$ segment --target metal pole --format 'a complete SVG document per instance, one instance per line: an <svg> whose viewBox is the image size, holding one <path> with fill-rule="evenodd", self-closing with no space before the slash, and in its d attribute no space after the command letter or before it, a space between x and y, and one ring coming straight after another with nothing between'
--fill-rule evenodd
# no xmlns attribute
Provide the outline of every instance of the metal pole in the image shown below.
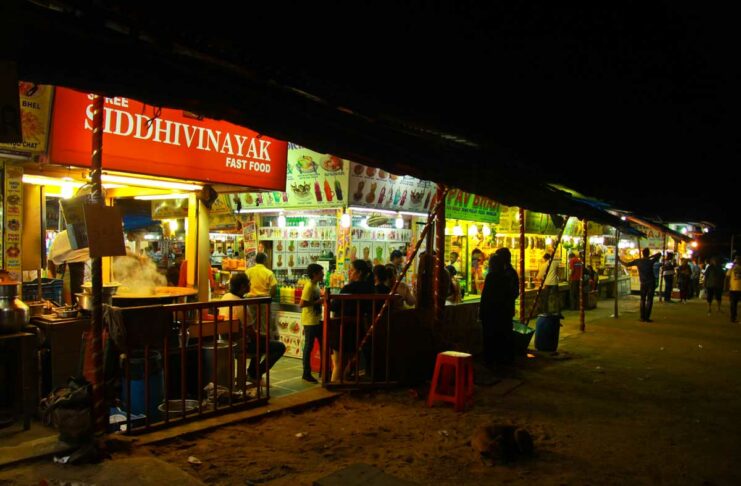
<svg viewBox="0 0 741 486"><path fill-rule="evenodd" d="M616 320L619 316L618 314L619 290L618 278L619 272L619 263L618 246L620 238L620 230L616 228L615 255L614 278L614 312L613 316Z"/></svg>
<svg viewBox="0 0 741 486"><path fill-rule="evenodd" d="M580 321L580 331L585 332L585 307L584 282L584 278L586 270L586 264L588 249L588 220L584 219L584 257L582 263L582 271L579 283Z"/></svg>
<svg viewBox="0 0 741 486"><path fill-rule="evenodd" d="M520 224L520 252L519 265L520 275L519 284L520 312L519 318L520 322L524 322L526 314L525 309L525 233L525 209L521 207L519 208Z"/></svg>
<svg viewBox="0 0 741 486"><path fill-rule="evenodd" d="M108 416L104 401L104 379L102 331L103 327L102 290L102 257L92 258L92 278L93 308L91 324L92 336L92 363L94 368L93 393L93 410L95 432L102 435L106 430ZM100 206L104 204L101 181L103 138L103 119L104 97L94 94L93 104L92 163L92 169L91 173L92 185L91 203Z"/></svg>
<svg viewBox="0 0 741 486"><path fill-rule="evenodd" d="M659 291L658 289L659 297L659 301L663 301L663 292L662 292L664 280L663 261L660 270ZM662 259L666 257L666 234L664 231L663 235L662 252Z"/></svg>

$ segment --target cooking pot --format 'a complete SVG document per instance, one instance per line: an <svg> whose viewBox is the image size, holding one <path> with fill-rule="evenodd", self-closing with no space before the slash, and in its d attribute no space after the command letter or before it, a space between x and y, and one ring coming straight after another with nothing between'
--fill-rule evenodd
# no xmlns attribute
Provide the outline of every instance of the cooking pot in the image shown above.
<svg viewBox="0 0 741 486"><path fill-rule="evenodd" d="M30 302L26 302L30 312L30 316L33 317L40 316L45 314L49 306L46 301L32 301Z"/></svg>
<svg viewBox="0 0 741 486"><path fill-rule="evenodd" d="M19 299L17 297L19 283L11 281L2 281L0 284L0 333L14 333L19 332L30 322L30 311L28 306Z"/></svg>
<svg viewBox="0 0 741 486"><path fill-rule="evenodd" d="M61 307L59 308L53 309L54 314L56 314L58 318L72 318L77 316L79 309L76 307Z"/></svg>
<svg viewBox="0 0 741 486"><path fill-rule="evenodd" d="M86 311L93 311L93 294L84 292L82 293L77 293L75 294L79 308ZM102 299L102 303L112 305L112 295L104 292L101 297Z"/></svg>

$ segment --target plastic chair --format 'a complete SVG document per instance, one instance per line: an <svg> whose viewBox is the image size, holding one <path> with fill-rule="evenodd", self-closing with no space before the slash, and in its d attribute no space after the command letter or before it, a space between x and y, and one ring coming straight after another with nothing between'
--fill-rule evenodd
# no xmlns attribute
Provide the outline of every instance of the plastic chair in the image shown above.
<svg viewBox="0 0 741 486"><path fill-rule="evenodd" d="M472 354L452 351L438 353L432 382L428 398L428 406L432 407L435 401L441 401L453 403L456 411L463 411L468 403L472 403L474 386Z"/></svg>

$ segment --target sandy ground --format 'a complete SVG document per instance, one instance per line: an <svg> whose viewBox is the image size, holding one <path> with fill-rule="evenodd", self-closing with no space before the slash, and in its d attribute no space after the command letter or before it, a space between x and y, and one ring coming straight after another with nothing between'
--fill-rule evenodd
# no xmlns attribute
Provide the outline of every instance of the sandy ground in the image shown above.
<svg viewBox="0 0 741 486"><path fill-rule="evenodd" d="M349 464L361 462L374 465L395 476L425 484L496 484L500 483L577 484L741 484L738 462L741 457L741 397L741 325L728 323L728 313L707 316L705 304L697 301L686 304L657 304L654 309L654 324L638 323L634 303L627 303L619 321L607 317L589 322L586 333L575 332L576 320L569 314L558 356L540 356L522 361L514 375L524 383L505 395L498 386L476 386L474 408L458 414L449 406L425 407L425 388L345 395L329 406L299 413L267 418L258 423L228 426L196 438L133 451L134 456L158 458L208 484L308 484ZM476 426L492 422L518 425L530 431L535 439L536 457L506 465L486 466L469 445L469 439ZM54 475L49 465L39 468L33 465L0 472L0 484L38 484L39 474ZM86 468L65 469L79 480L91 479ZM195 456L204 464L190 465L187 457ZM603 302L602 315L607 315L610 302ZM121 484L132 484L131 478L121 478Z"/></svg>

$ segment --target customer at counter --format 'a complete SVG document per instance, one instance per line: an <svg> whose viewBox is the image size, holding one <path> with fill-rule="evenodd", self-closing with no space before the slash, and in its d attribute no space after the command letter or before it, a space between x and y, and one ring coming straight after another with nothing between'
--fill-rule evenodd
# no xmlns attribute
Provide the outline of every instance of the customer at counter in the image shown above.
<svg viewBox="0 0 741 486"><path fill-rule="evenodd" d="M519 280L516 272L511 265L511 255L508 249L500 248L491 257L489 263L489 269L480 302L480 318L482 325L484 359L486 366L503 365L510 364L514 358L514 345L512 331L512 320L515 314L515 301L519 294Z"/></svg>
<svg viewBox="0 0 741 486"><path fill-rule="evenodd" d="M401 297L402 304L404 308L411 308L415 306L417 302L411 287L402 280L397 287L397 292ZM387 285L392 288L398 277L395 267L391 264L387 264L386 267L388 275L388 281Z"/></svg>
<svg viewBox="0 0 741 486"><path fill-rule="evenodd" d="M560 260L552 258L550 253L544 253L542 262L539 267L537 278L539 282L543 282L543 288L539 303L541 313L550 313L550 300L552 295L556 296L557 307L560 301L558 289L558 268ZM557 313L561 312L558 307L552 312Z"/></svg>
<svg viewBox="0 0 741 486"><path fill-rule="evenodd" d="M397 274L401 273L403 269L404 255L401 251L397 249L392 251L390 255L390 264L394 266Z"/></svg>
<svg viewBox="0 0 741 486"><path fill-rule="evenodd" d="M254 326L254 319L250 306L233 306L232 311L232 319L239 320L241 324L240 328L245 329L247 341L246 351L249 355L257 352L257 332ZM230 277L229 292L222 297L221 301L239 300L244 298L250 291L250 280L245 273L239 272ZM285 353L286 347L281 341L271 339L268 346L269 362L263 358L259 367L259 376L265 373L266 369L271 369L274 365ZM248 379L254 382L258 380L257 359L252 359L247 369ZM264 337L268 331L265 320L260 325L260 342L261 356L265 355ZM218 313L226 319L229 319L229 307L221 307ZM237 379L240 380L241 370L237 370Z"/></svg>
<svg viewBox="0 0 741 486"><path fill-rule="evenodd" d="M322 316L321 301L321 294L318 285L324 278L324 270L322 266L314 263L307 266L307 273L309 280L305 285L303 289L300 302L301 312L301 321L304 331L303 368L302 380L312 383L319 383L311 374L311 354L315 340L318 340L321 347L322 343L322 331L321 320Z"/></svg>
<svg viewBox="0 0 741 486"><path fill-rule="evenodd" d="M258 253L255 257L255 265L247 270L246 273L251 283L251 289L246 297L258 297L273 296L277 287L277 280L272 270L268 269L265 265L267 262L267 255L264 253Z"/></svg>

